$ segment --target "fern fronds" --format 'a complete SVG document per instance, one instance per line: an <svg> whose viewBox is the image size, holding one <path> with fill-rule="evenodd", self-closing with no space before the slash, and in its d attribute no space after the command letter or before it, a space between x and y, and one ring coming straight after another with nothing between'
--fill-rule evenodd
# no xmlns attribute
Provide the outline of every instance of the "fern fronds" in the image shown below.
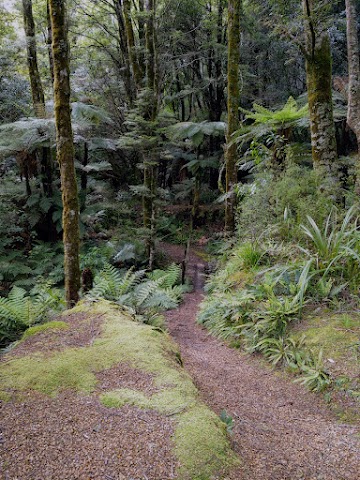
<svg viewBox="0 0 360 480"><path fill-rule="evenodd" d="M0 298L0 339L11 340L15 338L18 333L35 323L44 320L50 310L55 310L60 304L60 293L56 290L52 290L46 286L38 290L33 297L27 295L25 289L14 286L7 298Z"/></svg>
<svg viewBox="0 0 360 480"><path fill-rule="evenodd" d="M132 267L124 275L115 267L109 264L106 264L100 273L95 277L94 288L89 292L89 296L95 298L105 298L111 300L118 300L123 295L129 292L131 288L135 287L145 275L145 271L138 271L134 272Z"/></svg>
<svg viewBox="0 0 360 480"><path fill-rule="evenodd" d="M144 305L155 292L159 289L162 278L161 278L157 280L151 280L141 283L134 291L134 297L136 300L136 307L140 308L144 306Z"/></svg>
<svg viewBox="0 0 360 480"><path fill-rule="evenodd" d="M162 288L168 288L172 287L178 283L180 279L181 271L181 267L173 262L166 270L155 270L148 274L148 278L155 281L160 281L159 286Z"/></svg>

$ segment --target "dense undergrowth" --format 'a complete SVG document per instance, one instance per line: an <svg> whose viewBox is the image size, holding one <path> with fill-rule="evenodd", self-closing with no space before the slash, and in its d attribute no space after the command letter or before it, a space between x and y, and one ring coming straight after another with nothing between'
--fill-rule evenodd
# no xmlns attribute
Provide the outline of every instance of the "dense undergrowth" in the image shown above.
<svg viewBox="0 0 360 480"><path fill-rule="evenodd" d="M173 263L165 269L157 269L151 272L144 270L135 270L133 266L128 269L120 269L106 262L104 266L95 276L93 288L84 295L86 299L96 301L103 299L110 300L126 308L127 312L138 321L162 328L164 328L164 319L160 312L177 307L182 298L183 293L188 290L190 286L181 284L181 267ZM7 298L0 298L0 323L1 327L0 334L3 341L15 340L24 331L28 328L44 322L51 316L65 307L61 291L48 285L31 289L29 295L24 289L14 286Z"/></svg>
<svg viewBox="0 0 360 480"><path fill-rule="evenodd" d="M205 288L208 295L203 302L197 321L205 325L212 333L251 353L260 352L272 365L285 367L287 371L296 376L296 381L304 384L314 391L323 391L329 388L348 386L347 393L355 400L359 395L358 377L360 354L359 347L360 319L358 313L358 289L360 278L360 232L358 226L358 211L355 206L343 213L333 208L323 221L318 221L306 214L304 223L297 223L293 214L273 216L276 221L271 226L272 233L250 240L251 235L241 235L235 245L223 247L217 271L209 279ZM264 192L247 202L247 215L255 203L260 202ZM323 320L316 333L311 331L315 318ZM341 336L341 352L334 360L336 346ZM345 320L341 323L341 315L350 322L348 328ZM341 333L336 329L343 327ZM258 227L257 220L252 222Z"/></svg>

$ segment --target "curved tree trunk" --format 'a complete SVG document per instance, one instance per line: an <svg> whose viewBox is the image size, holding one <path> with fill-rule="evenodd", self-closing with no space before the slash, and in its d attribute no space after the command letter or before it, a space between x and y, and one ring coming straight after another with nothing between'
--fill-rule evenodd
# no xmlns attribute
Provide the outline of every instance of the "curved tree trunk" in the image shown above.
<svg viewBox="0 0 360 480"><path fill-rule="evenodd" d="M319 0L302 0L304 15L306 72L309 108L313 164L315 169L323 180L323 187L325 192L338 200L339 192L339 182L335 130L333 116L332 89L332 64L329 35L325 29L317 29L314 20L314 4Z"/></svg>
<svg viewBox="0 0 360 480"><path fill-rule="evenodd" d="M347 121L348 125L356 135L358 147L358 158L356 164L356 182L355 189L357 194L360 194L360 118L360 71L359 48L359 44L357 30L357 19L356 4L355 0L345 0L346 6L347 32L348 69L349 73L348 100L348 104Z"/></svg>
<svg viewBox="0 0 360 480"><path fill-rule="evenodd" d="M74 157L73 136L71 120L70 95L69 45L67 35L65 4L64 0L49 0L53 39L52 45L54 64L54 100L56 133L57 157L60 168L63 209L63 233L64 255L65 291L67 304L69 308L76 304L79 298L80 280L79 251L80 240L79 229L79 208L76 177L74 163Z"/></svg>
<svg viewBox="0 0 360 480"><path fill-rule="evenodd" d="M240 93L239 84L240 43L240 18L241 0L229 0L228 5L228 75L227 98L228 120L227 137L226 135L227 144L225 153L226 173L226 190L227 196L225 208L225 231L229 232L233 232L235 228L235 216L236 198L233 189L237 181L237 171L236 167L237 155L237 146L235 143L228 145L231 141L231 136L239 127L239 114L238 110Z"/></svg>

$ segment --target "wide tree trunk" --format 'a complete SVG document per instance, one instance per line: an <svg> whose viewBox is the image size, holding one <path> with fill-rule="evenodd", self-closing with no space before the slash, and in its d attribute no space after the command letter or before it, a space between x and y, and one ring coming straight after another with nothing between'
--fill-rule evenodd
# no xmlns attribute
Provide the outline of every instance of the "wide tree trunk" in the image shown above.
<svg viewBox="0 0 360 480"><path fill-rule="evenodd" d="M27 51L27 59L29 74L32 98L35 114L39 118L45 118L45 98L38 67L37 56L37 52L35 30L35 26L32 8L32 0L22 0L23 11L24 27L26 37Z"/></svg>
<svg viewBox="0 0 360 480"><path fill-rule="evenodd" d="M69 308L76 304L79 298L80 280L79 251L80 242L79 225L79 207L76 177L74 163L74 155L73 136L71 120L70 92L69 47L67 33L65 1L61 0L49 0L53 40L52 45L54 64L54 101L56 132L57 156L60 168L63 209L63 232L64 254L65 290L67 304Z"/></svg>
<svg viewBox="0 0 360 480"><path fill-rule="evenodd" d="M359 44L357 30L357 19L356 4L355 0L346 0L347 38L348 68L349 75L348 96L348 104L347 121L348 125L356 135L358 147L358 158L356 164L356 182L355 189L357 194L360 194L360 118L360 71Z"/></svg>
<svg viewBox="0 0 360 480"><path fill-rule="evenodd" d="M239 99L240 95L239 78L240 48L240 18L241 0L229 0L228 5L228 70L227 75L228 79L227 92L228 125L226 139L227 142L225 154L226 172L226 190L227 196L225 208L225 232L233 232L235 227L235 217L236 197L234 191L234 186L237 181L237 170L236 166L237 156L237 147L235 143L231 143L231 136L239 127Z"/></svg>
<svg viewBox="0 0 360 480"><path fill-rule="evenodd" d="M327 31L316 24L314 20L315 16L314 9L318 0L302 0L303 4L305 39L305 59L310 122L313 166L323 180L323 188L326 194L333 196L338 199L339 183L336 140L333 116L332 89L332 64L329 35Z"/></svg>

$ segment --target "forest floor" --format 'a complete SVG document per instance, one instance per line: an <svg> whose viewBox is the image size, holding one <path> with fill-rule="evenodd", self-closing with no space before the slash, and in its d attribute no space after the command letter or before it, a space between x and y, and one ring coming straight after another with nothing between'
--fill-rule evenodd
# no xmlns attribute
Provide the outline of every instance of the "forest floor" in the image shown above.
<svg viewBox="0 0 360 480"><path fill-rule="evenodd" d="M227 480L360 480L360 429L353 425L341 424L319 396L306 391L304 387L293 383L278 371L274 371L258 358L250 356L229 347L209 334L204 328L196 324L196 315L203 296L204 272L205 262L193 252L189 257L189 272L194 284L194 291L186 296L179 309L167 312L167 324L171 334L179 346L184 366L190 373L205 403L218 414L223 410L233 418L232 447L242 460L242 466L227 476ZM168 255L178 261L182 259L183 251L179 247L166 245Z"/></svg>
<svg viewBox="0 0 360 480"><path fill-rule="evenodd" d="M159 390L155 376L124 362L121 353L128 344L128 355L138 356L143 364L145 356L152 369L157 349L151 350L155 338L162 338L160 333L155 337L151 329L151 342L135 348L132 337L125 344L125 337L150 328L126 320L114 340L112 330L107 338L102 330L103 315L100 311L92 316L83 311L67 314L68 329L56 331L46 331L19 344L9 355L10 360L19 361L26 374L25 379L31 380L40 350L48 361L43 370L44 383L49 389L54 383L51 395L31 390L14 390L15 399L2 404L0 418L0 480L169 480L178 478L179 459L174 454L173 440L176 436L176 416L130 404L117 408L108 408L99 401L100 396L118 389L129 389L141 392L154 399ZM357 426L339 423L320 396L307 392L304 387L293 383L280 372L271 370L262 360L231 348L209 335L207 331L196 324L196 316L203 294L205 262L196 253L190 252L188 274L193 278L194 290L186 295L180 308L166 313L167 324L171 334L180 347L185 370L190 373L203 401L218 415L224 410L235 421L230 444L241 460L241 465L226 475L210 477L225 480L360 480L360 430ZM208 424L215 422L209 415L204 423L192 424L191 439L187 436L185 461L192 453L196 458L196 447L206 445ZM160 248L179 263L183 257L183 248L163 243ZM56 382L69 382L69 387L56 395ZM176 363L176 370L188 382L186 372ZM90 394L80 390L84 381L89 383ZM210 478L191 474L183 478ZM65 377L59 380L59 372ZM42 382L41 374L37 381Z"/></svg>

